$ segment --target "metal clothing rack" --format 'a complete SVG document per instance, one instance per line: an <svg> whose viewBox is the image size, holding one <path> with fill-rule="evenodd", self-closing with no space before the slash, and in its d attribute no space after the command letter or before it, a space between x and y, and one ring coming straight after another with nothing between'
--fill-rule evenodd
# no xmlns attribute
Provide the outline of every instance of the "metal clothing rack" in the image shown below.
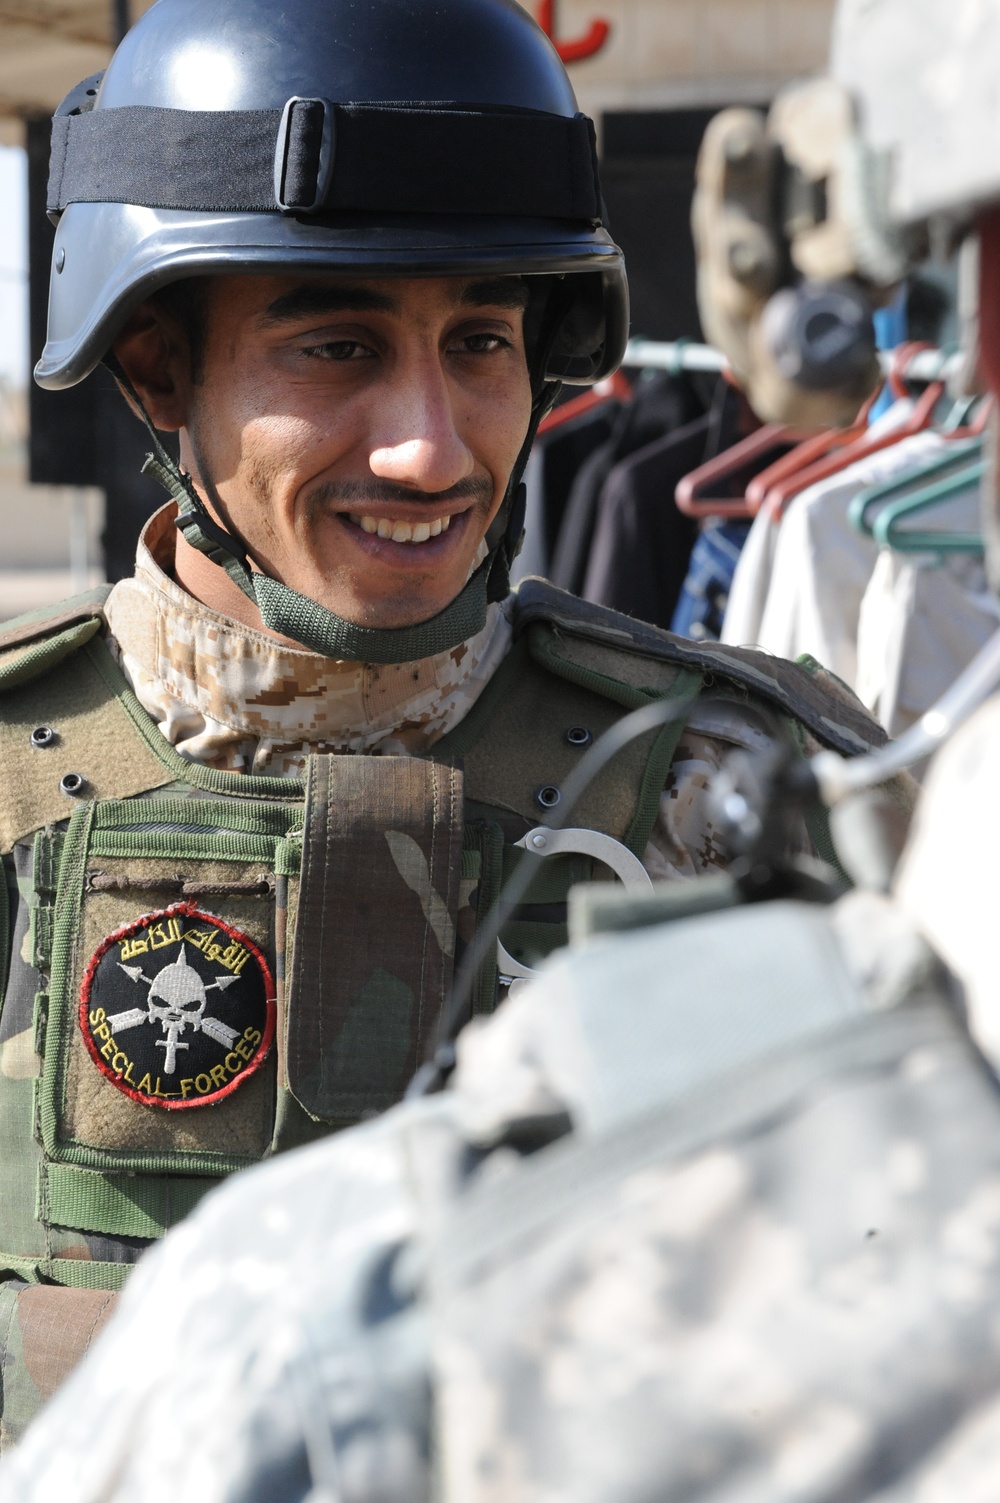
<svg viewBox="0 0 1000 1503"><path fill-rule="evenodd" d="M626 367L665 370L671 372L721 372L727 364L726 357L714 347L683 339L671 342L664 342L634 338L628 344L622 364ZM905 376L916 382L949 381L965 369L965 356L956 350L923 350L914 354L906 363ZM893 357L893 350L879 351L879 358L884 374L888 376Z"/></svg>

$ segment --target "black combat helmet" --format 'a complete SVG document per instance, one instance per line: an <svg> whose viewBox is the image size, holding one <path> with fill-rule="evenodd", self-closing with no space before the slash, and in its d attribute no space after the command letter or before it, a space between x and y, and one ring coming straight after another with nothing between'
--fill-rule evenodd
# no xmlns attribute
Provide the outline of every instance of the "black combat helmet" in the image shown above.
<svg viewBox="0 0 1000 1503"><path fill-rule="evenodd" d="M106 72L72 90L54 117L48 212L56 222L47 341L34 375L42 386L58 389L81 381L104 357L134 306L167 283L213 273L363 272L365 276L515 274L539 278L531 353L535 411L520 462L488 539L490 555L452 605L424 625L399 631L354 627L264 575L251 574L240 542L213 523L186 477L172 476L185 535L230 573L260 607L265 624L321 652L376 661L402 661L452 646L478 629L488 600L502 598L521 529L518 485L534 429L562 382L589 384L616 368L629 331L627 287L622 256L604 227L593 124L578 111L569 79L550 40L513 0L158 0L123 40Z"/></svg>

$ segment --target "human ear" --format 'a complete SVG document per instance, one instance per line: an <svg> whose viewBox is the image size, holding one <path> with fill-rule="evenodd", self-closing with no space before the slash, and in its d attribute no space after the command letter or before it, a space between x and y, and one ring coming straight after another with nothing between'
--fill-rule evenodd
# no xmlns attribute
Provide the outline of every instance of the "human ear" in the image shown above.
<svg viewBox="0 0 1000 1503"><path fill-rule="evenodd" d="M153 300L146 300L134 310L114 344L113 352L134 387L155 427L162 431L175 431L187 426L192 386L191 359L188 339L178 320Z"/></svg>

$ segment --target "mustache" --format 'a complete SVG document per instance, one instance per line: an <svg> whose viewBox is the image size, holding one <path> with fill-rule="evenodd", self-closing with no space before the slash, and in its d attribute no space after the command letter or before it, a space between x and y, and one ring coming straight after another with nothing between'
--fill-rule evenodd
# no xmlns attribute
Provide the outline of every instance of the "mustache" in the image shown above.
<svg viewBox="0 0 1000 1503"><path fill-rule="evenodd" d="M410 504L417 502L422 504L451 503L457 500L468 500L490 504L494 495L494 483L488 476L471 476L440 492L420 491L376 477L365 480L333 480L320 483L309 495L309 507L319 508L330 503L384 503L401 502Z"/></svg>

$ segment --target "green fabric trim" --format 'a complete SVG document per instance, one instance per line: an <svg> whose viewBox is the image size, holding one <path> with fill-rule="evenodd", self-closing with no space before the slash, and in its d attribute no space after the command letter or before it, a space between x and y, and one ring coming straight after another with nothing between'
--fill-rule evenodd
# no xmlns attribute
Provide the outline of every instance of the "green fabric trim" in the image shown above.
<svg viewBox="0 0 1000 1503"><path fill-rule="evenodd" d="M38 1217L45 1224L115 1236L156 1239L189 1214L208 1191L222 1180L211 1178L183 1178L172 1176L153 1178L103 1174L69 1165L43 1163L39 1170Z"/></svg>
<svg viewBox="0 0 1000 1503"><path fill-rule="evenodd" d="M0 1253L0 1272L12 1273L32 1284L55 1282L62 1286L116 1292L122 1288L135 1264L118 1263L81 1259L54 1258L45 1260Z"/></svg>
<svg viewBox="0 0 1000 1503"><path fill-rule="evenodd" d="M637 857L641 857L648 843L659 812L661 794L679 742L686 724L686 717L682 717L663 726L653 741L643 776L635 812L624 842ZM669 701L686 701L693 707L704 686L702 676L692 670L682 670L664 698Z"/></svg>
<svg viewBox="0 0 1000 1503"><path fill-rule="evenodd" d="M55 910L55 928L48 994L56 1003L50 1010L42 1077L38 1085L38 1115L43 1144L52 1151L56 1150L61 1101L58 1097L64 1072L64 1062L73 1010L68 1004L60 1005L68 990L72 951L83 888L89 835L96 805L87 804L74 811L65 838L60 866L61 883Z"/></svg>
<svg viewBox="0 0 1000 1503"><path fill-rule="evenodd" d="M604 674L563 658L556 649L558 634L554 628L537 623L528 628L527 637L531 657L551 673L616 703L628 710L634 710L658 698L696 701L704 686L703 676L694 669L681 669L665 694L652 689L637 688L615 680ZM666 725L653 737L634 814L623 843L637 856L641 856L647 845L659 810L659 798L685 723L683 718Z"/></svg>
<svg viewBox="0 0 1000 1503"><path fill-rule="evenodd" d="M829 811L825 805L811 801L804 810L804 821L808 835L818 857L834 869L849 889L855 885L839 859L830 826ZM806 728L791 717L784 717L802 761L809 757L805 745ZM814 663L814 658L808 661Z"/></svg>
<svg viewBox="0 0 1000 1503"><path fill-rule="evenodd" d="M0 693L12 689L43 675L72 653L87 644L101 629L101 618L96 617L76 623L65 630L28 646L24 652L0 665Z"/></svg>
<svg viewBox="0 0 1000 1503"><path fill-rule="evenodd" d="M515 871L526 861L535 869L527 890L516 912L523 913L525 908L534 904L565 905L572 887L591 882L596 864L590 856L574 853L543 857L506 844L502 851L503 879L501 891ZM522 963L533 965L568 943L567 920L510 917L502 926L500 938L508 952Z"/></svg>
<svg viewBox="0 0 1000 1503"><path fill-rule="evenodd" d="M279 805L229 804L215 801L150 797L146 799L107 800L97 803L92 829L96 832L109 830L157 833L154 827L164 825L172 832L208 833L204 827L223 832L284 836L299 816L298 811Z"/></svg>
<svg viewBox="0 0 1000 1503"><path fill-rule="evenodd" d="M302 837L300 832L297 838L289 838L277 840L274 851L274 867L275 875L281 877L300 877L302 858Z"/></svg>
<svg viewBox="0 0 1000 1503"><path fill-rule="evenodd" d="M95 834L90 845L90 854L96 857L202 860L221 860L247 862L264 862L271 868L276 842L272 837L232 833L215 835L174 832L144 832L106 830Z"/></svg>
<svg viewBox="0 0 1000 1503"><path fill-rule="evenodd" d="M75 944L95 812L99 805L87 804L75 811L66 834L60 873L60 889L56 906L49 991L50 1003L42 1076L37 1084L38 1118L43 1146L52 1164L74 1164L87 1169L157 1175L226 1175L258 1161L255 1155L174 1149L159 1151L101 1149L63 1137L61 1130L67 1062L75 1031L77 1011L74 997L69 994Z"/></svg>
<svg viewBox="0 0 1000 1503"><path fill-rule="evenodd" d="M581 853L564 853L547 856L542 856L515 846L505 845L503 851L503 885L526 863L535 871L520 905L564 903L571 885L590 880L594 864L593 858Z"/></svg>
<svg viewBox="0 0 1000 1503"><path fill-rule="evenodd" d="M856 692L840 677L809 653L802 653L794 660L797 666L801 667L813 678L821 673L840 687L847 698L860 704Z"/></svg>
<svg viewBox="0 0 1000 1503"><path fill-rule="evenodd" d="M479 861L476 919L477 929L492 913L498 900L503 878L504 841L501 827L492 821L478 820L464 825L463 875L467 856L477 856ZM499 985L495 951L493 957L483 965L473 988L470 1004L473 1015L491 1013L497 1006Z"/></svg>
<svg viewBox="0 0 1000 1503"><path fill-rule="evenodd" d="M47 992L40 991L35 994L32 1019L34 1047L39 1060L44 1058L46 1036L47 1032L49 996Z"/></svg>
<svg viewBox="0 0 1000 1503"><path fill-rule="evenodd" d="M62 832L51 829L43 829L36 834L33 851L33 890L40 896L54 897L57 886L58 873L64 837Z"/></svg>
<svg viewBox="0 0 1000 1503"><path fill-rule="evenodd" d="M48 970L51 954L53 926L53 910L48 902L40 902L29 910L29 944L32 966L43 972Z"/></svg>
<svg viewBox="0 0 1000 1503"><path fill-rule="evenodd" d="M314 601L261 573L251 574L254 595L266 626L329 658L367 663L394 664L413 662L456 647L480 632L485 624L489 575L493 560L491 555L474 573L457 597L443 610L425 622L399 629L363 627L341 619Z"/></svg>
<svg viewBox="0 0 1000 1503"><path fill-rule="evenodd" d="M160 763L172 773L180 783L217 795L227 795L244 801L276 799L304 803L305 788L304 779L271 777L218 770L182 758L165 739L133 693L101 639L87 644L84 649L102 679L117 699L142 739Z"/></svg>
<svg viewBox="0 0 1000 1503"><path fill-rule="evenodd" d="M206 800L152 798L146 799L112 800L96 802L90 846L91 854L102 857L240 861L273 863L277 841L300 816L298 809L282 805Z"/></svg>
<svg viewBox="0 0 1000 1503"><path fill-rule="evenodd" d="M6 651L11 637L27 638L30 629L38 628L32 635L40 637L53 627L82 619L100 618L113 586L105 583L53 604L45 605L5 621L0 629L0 652Z"/></svg>
<svg viewBox="0 0 1000 1503"><path fill-rule="evenodd" d="M658 696L657 691L651 689L639 689L612 678L593 669L568 661L555 649L559 639L556 629L543 623L534 623L528 628L526 639L530 656L541 666L554 675L631 710L638 708Z"/></svg>

